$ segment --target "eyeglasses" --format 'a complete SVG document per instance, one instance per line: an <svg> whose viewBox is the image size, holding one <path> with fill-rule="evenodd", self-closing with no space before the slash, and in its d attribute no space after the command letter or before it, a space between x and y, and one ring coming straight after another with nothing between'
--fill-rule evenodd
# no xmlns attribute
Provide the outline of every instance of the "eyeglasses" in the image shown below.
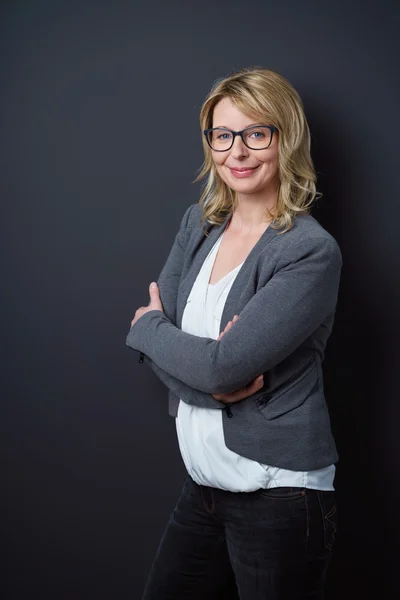
<svg viewBox="0 0 400 600"><path fill-rule="evenodd" d="M257 125L248 127L240 131L234 131L223 127L217 128L205 129L204 132L207 142L211 149L218 152L226 151L232 148L236 136L239 135L242 139L243 143L250 149L256 150L260 150L268 148L272 142L273 134L278 129L273 126L259 126Z"/></svg>

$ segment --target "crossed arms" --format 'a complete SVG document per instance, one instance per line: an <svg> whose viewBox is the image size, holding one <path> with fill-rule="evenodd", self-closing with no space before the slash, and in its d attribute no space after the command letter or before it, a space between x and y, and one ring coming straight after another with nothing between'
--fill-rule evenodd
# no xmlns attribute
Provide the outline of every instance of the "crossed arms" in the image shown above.
<svg viewBox="0 0 400 600"><path fill-rule="evenodd" d="M183 262L186 243L190 230L187 226L192 205L186 211L168 258L158 280L164 311L152 310L141 316L128 333L126 343L130 347L144 353L148 363L163 382L179 397L186 402L204 407L219 408L225 406L210 394L230 392L246 385L259 374L268 371L285 358L304 342L335 309L342 261L340 251L334 239L330 237L304 237L285 247L279 266L271 279L254 295L241 312L239 318L225 335L219 341L186 333L174 325L177 291ZM164 303L163 293L168 287Z"/></svg>

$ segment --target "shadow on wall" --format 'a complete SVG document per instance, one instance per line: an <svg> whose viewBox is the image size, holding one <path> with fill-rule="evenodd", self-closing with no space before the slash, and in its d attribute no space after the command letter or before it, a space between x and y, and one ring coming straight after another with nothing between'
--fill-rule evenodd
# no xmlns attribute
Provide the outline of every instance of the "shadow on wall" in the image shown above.
<svg viewBox="0 0 400 600"><path fill-rule="evenodd" d="M326 349L324 365L325 390L339 455L335 483L338 500L338 533L328 577L327 600L361 597L365 593L368 597L375 588L381 590L377 597L384 597L382 586L386 585L384 573L387 568L383 550L389 523L385 521L385 509L380 491L385 483L381 457L378 449L382 443L378 440L377 413L384 408L379 406L380 391L383 385L385 364L385 351L390 347L389 332L382 321L381 311L376 310L380 294L373 282L380 279L363 248L367 241L367 233L363 234L363 227L371 228L374 222L366 223L362 209L363 203L374 203L373 191L369 191L366 182L368 178L368 165L359 150L357 138L350 139L344 123L335 123L331 115L321 114L320 109L312 106L307 116L312 136L312 154L318 177L317 188L324 195L314 206L312 214L338 241L343 257L343 265L339 296L334 327Z"/></svg>

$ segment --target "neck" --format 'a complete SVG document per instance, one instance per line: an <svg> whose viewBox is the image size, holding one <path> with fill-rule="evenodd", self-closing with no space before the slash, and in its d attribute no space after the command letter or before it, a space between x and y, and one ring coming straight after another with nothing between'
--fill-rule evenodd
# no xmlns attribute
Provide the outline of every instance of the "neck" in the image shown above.
<svg viewBox="0 0 400 600"><path fill-rule="evenodd" d="M232 216L230 227L243 233L248 233L255 232L260 229L263 229L273 220L268 211L275 205L277 196L277 191L275 190L267 195L264 192L259 194L238 194L237 206Z"/></svg>

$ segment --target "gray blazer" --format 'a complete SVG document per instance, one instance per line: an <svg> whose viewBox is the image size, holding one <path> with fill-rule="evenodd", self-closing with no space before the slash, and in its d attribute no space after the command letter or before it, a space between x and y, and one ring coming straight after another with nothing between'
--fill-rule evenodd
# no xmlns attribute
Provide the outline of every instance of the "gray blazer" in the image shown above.
<svg viewBox="0 0 400 600"><path fill-rule="evenodd" d="M228 223L229 216L219 227L201 223L210 235L204 235L200 222L201 208L198 203L188 206L168 258L157 280L164 311L152 310L143 315L129 331L125 342L129 347L140 352L140 362L146 361L169 390L169 414L176 417L179 400L197 406L222 410L225 445L236 453L265 464L292 470L311 470L324 467L339 460L332 434L329 415L324 395L322 367L326 342L331 332L336 307L342 261L341 252L335 239L310 215L296 216L292 230L282 234L270 227L266 229L245 260L235 279L227 297L222 314L220 333L236 313L240 317L220 341L190 334L181 330L182 315L192 286L208 253ZM262 372L264 376L264 387L241 402L228 405L213 398L212 393L230 392L246 385Z"/></svg>

